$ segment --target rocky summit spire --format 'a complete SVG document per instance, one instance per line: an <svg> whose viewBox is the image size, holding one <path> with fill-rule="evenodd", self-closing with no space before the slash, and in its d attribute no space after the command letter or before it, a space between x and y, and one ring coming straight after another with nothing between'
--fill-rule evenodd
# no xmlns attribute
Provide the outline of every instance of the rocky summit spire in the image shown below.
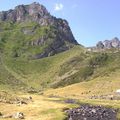
<svg viewBox="0 0 120 120"><path fill-rule="evenodd" d="M100 49L107 49L116 48L120 48L120 40L116 37L111 40L104 40L103 42L101 41L96 44L96 47Z"/></svg>
<svg viewBox="0 0 120 120"><path fill-rule="evenodd" d="M49 23L45 23L45 19L50 19L51 17L49 13L46 8L42 5L38 3L35 2L29 5L22 5L16 6L14 10L4 11L0 12L0 20L3 21L9 21L18 22L29 21L33 21L37 22L42 25L48 24ZM50 22L49 20L48 22Z"/></svg>

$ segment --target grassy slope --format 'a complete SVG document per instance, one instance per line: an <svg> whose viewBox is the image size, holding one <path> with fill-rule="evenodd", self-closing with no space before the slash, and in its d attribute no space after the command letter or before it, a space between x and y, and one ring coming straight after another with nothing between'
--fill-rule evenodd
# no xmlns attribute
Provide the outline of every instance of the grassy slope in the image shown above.
<svg viewBox="0 0 120 120"><path fill-rule="evenodd" d="M2 62L0 58L0 90L5 90L9 91L14 89L18 90L16 89L21 89L21 87L27 87L23 82L15 78L12 74L7 71Z"/></svg>
<svg viewBox="0 0 120 120"><path fill-rule="evenodd" d="M76 69L82 70L82 66L87 65L87 68L92 67L93 73L92 75L88 76L88 78L83 81L82 81L79 83L75 84L60 88L51 90L51 91L46 92L46 94L50 94L67 97L83 98L88 98L91 96L97 96L104 95L115 94L115 91L118 89L120 89L120 55L119 57L120 52L110 52L109 50L109 52L102 54L104 53L90 53L89 57L86 58L81 64L78 62L77 61L77 65ZM81 77L81 74L78 72L80 74L75 74L77 79ZM67 68L71 67L72 70L71 64L69 65L68 63ZM82 63L86 62L85 63L85 64ZM87 73L84 71L85 73L83 74ZM75 65L74 66L75 68Z"/></svg>
<svg viewBox="0 0 120 120"><path fill-rule="evenodd" d="M16 56L22 59L26 59L30 56L34 55L35 54L41 53L44 49L45 48L49 45L52 40L49 36L50 33L51 37L55 36L54 35L54 28L50 27L52 26L45 27L41 27L37 24L32 22L18 24L14 24L10 22L6 23L3 22L3 24L1 28L3 30L0 33L1 46L0 46L1 48L4 47L3 50L5 55L9 58L16 57ZM42 46L38 46L26 45L28 44L32 41L34 41L40 39L40 38L45 35L49 37L49 40L45 43L46 44ZM23 30L24 31L34 31L29 33L28 34L24 34ZM46 31L50 31L48 35L46 32ZM10 24L11 25L6 25L6 24Z"/></svg>
<svg viewBox="0 0 120 120"><path fill-rule="evenodd" d="M96 81L94 80L98 79L98 81L102 78L103 78L103 82L105 82L106 76L109 76L109 74L115 71L118 71L120 67L119 64L120 66L119 59L120 61L119 52L117 53L89 53L85 52L85 50L79 46L77 46L72 49L62 53L58 54L54 56L42 59L35 60L17 59L6 59L4 56L4 65L7 70L16 78L21 80L29 86L40 89L42 87L51 87L49 86L55 87L66 86L70 84L78 83L83 81L87 81L91 80ZM90 82L85 82L88 83ZM104 78L105 76L105 80Z"/></svg>
<svg viewBox="0 0 120 120"><path fill-rule="evenodd" d="M2 62L1 65L3 69L1 71L1 83L5 81L9 78L4 78L5 74L4 70L5 71L6 71L17 79L23 82L29 86L40 89L42 87L56 87L65 86L76 83L87 81L89 81L84 84L91 84L87 86L91 86L94 82L88 80L94 80L96 85L97 84L96 80L101 82L98 84L103 83L99 80L103 78L103 82L107 82L105 80L110 73L119 70L120 66L120 58L119 56L120 52L114 53L114 51L109 52L105 53L89 53L85 52L85 49L80 46L77 46L65 52L56 55L51 57L43 58L45 59L34 60L28 59L28 57L31 53L33 54L41 51L41 49L37 47L33 48L32 45L30 48L25 46L26 42L28 42L32 40L34 40L45 34L46 34L46 29L48 30L52 29L52 33L55 29L51 28L50 26L46 28L46 27L41 27L37 25L34 23L22 23L22 24L4 23L4 22L0 24L1 28L1 30L5 30L0 32L0 47L2 52L4 53L1 58ZM25 35L21 32L21 29L34 29L32 28L36 26L34 33L35 34ZM16 51L19 56L20 57L14 57L12 56L16 54ZM11 83L15 81L10 79L8 83ZM55 36L51 33L49 33L53 36ZM89 87L85 89L90 89Z"/></svg>
<svg viewBox="0 0 120 120"><path fill-rule="evenodd" d="M80 55L81 51L83 51L80 46L76 46L76 47L70 50L59 54L54 56L42 59L36 60L30 60L30 61L14 59L5 60L4 63L7 67L10 72L17 78L22 78L20 79L31 86L36 87L34 88L38 88L40 87L40 83L43 87L45 87L50 83L54 82L56 80L56 76L58 75L60 70L60 66L65 62L72 58L73 57L77 55Z"/></svg>
<svg viewBox="0 0 120 120"><path fill-rule="evenodd" d="M50 95L50 94L58 96L61 96L75 98L89 98L91 96L96 95L94 96L104 95L115 94L115 91L118 89L120 89L120 73L119 75L120 70L117 71L112 73L108 76L98 77L90 81L83 82L71 85L61 88L56 89L52 89L48 91L45 92L46 95Z"/></svg>
<svg viewBox="0 0 120 120"><path fill-rule="evenodd" d="M51 26L45 27L40 27L38 24L34 23L18 23L20 24L9 22L0 22L0 50L2 54L1 58L2 62L2 67L3 65L5 69L16 78L16 79L21 80L26 84L31 87L39 88L39 90L41 86L43 87L50 86L47 84L51 84L51 83L56 80L56 75L58 74L60 67L63 63L67 61L71 58L75 56L80 54L82 50L82 48L77 46L71 50L65 52L57 55L39 60L31 60L29 57L33 55L41 52L52 42L54 37L55 37L56 30L55 28ZM40 38L44 35L48 37L48 41L44 44L46 45L38 46L26 45L30 42L36 40ZM34 32L30 34L24 34L22 31L24 30L33 30ZM1 80L4 82L4 79Z"/></svg>

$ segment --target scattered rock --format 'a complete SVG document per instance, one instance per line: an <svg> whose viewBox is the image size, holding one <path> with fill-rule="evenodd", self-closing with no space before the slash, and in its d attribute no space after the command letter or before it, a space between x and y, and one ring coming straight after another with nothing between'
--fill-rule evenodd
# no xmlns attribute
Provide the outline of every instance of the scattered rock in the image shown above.
<svg viewBox="0 0 120 120"><path fill-rule="evenodd" d="M28 103L24 101L19 101L18 100L17 105L20 106L24 104L26 105Z"/></svg>
<svg viewBox="0 0 120 120"><path fill-rule="evenodd" d="M11 114L3 115L2 118L9 118L20 119L24 119L24 114L22 112L18 112L14 114Z"/></svg>
<svg viewBox="0 0 120 120"><path fill-rule="evenodd" d="M119 89L115 91L117 92L116 93L120 95L120 89Z"/></svg>
<svg viewBox="0 0 120 120"><path fill-rule="evenodd" d="M30 96L27 98L30 100L32 100L32 97Z"/></svg>
<svg viewBox="0 0 120 120"><path fill-rule="evenodd" d="M116 115L117 117L117 110L111 108L107 108L100 106L86 105L82 105L78 108L70 109L71 110L66 110L67 115L68 113L68 118L65 119L67 120L117 120Z"/></svg>
<svg viewBox="0 0 120 120"><path fill-rule="evenodd" d="M77 101L73 99L67 99L63 102L67 103L72 104L77 104Z"/></svg>
<svg viewBox="0 0 120 120"><path fill-rule="evenodd" d="M89 99L99 99L112 100L120 100L120 93L115 92L117 93L116 94L112 94L104 95L97 95L99 96L96 95L90 96Z"/></svg>
<svg viewBox="0 0 120 120"><path fill-rule="evenodd" d="M37 93L38 93L38 91L31 87L28 89L27 88L27 92L32 94Z"/></svg>
<svg viewBox="0 0 120 120"><path fill-rule="evenodd" d="M24 114L22 112L18 112L14 114L13 113L12 118L19 119L24 119Z"/></svg>

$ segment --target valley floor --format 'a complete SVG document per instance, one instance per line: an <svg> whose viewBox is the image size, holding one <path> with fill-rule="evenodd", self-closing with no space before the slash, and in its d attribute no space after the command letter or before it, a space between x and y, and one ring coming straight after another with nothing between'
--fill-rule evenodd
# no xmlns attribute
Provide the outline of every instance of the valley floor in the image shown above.
<svg viewBox="0 0 120 120"><path fill-rule="evenodd" d="M32 96L33 100L31 101L26 105L22 104L24 105L19 106L15 104L0 103L0 112L5 115L9 114L13 114L17 112L21 112L24 113L25 117L25 120L64 120L66 116L64 112L63 113L63 109L76 107L80 106L74 103L70 104L61 101L65 100L63 98L59 98L56 96L48 96L36 95L32 95L26 94L28 95L20 95L19 97L29 98L27 97ZM81 100L79 99L80 104L87 103L95 105L100 105L107 106L115 108L120 108L120 101L118 100L98 100L82 99ZM10 118L11 119L6 118L1 120L15 120ZM118 120L120 114L118 112Z"/></svg>
<svg viewBox="0 0 120 120"><path fill-rule="evenodd" d="M65 116L64 115L63 111L61 110L65 107L68 107L68 105L62 103L54 102L52 100L53 98L48 98L43 96L37 95L32 95L33 101L32 101L26 105L17 106L16 104L12 104L0 103L0 112L4 114L13 114L17 112L21 112L24 113L25 117L25 120L63 120ZM28 95L24 95L24 97L28 98L30 96ZM12 119L7 119L8 120L14 120ZM58 98L54 98L54 101L56 99ZM6 120L6 119L2 119L2 120Z"/></svg>
<svg viewBox="0 0 120 120"><path fill-rule="evenodd" d="M45 91L43 91L43 95L35 94L27 94L23 93L19 94L16 92L15 96L29 98L27 97L32 96L33 100L26 105L23 105L19 106L15 104L9 104L0 102L0 111L3 115L12 114L17 113L15 112L20 112L24 113L25 117L25 120L64 120L66 116L64 111L62 110L68 108L79 107L79 105L75 103L69 104L65 102L63 102L67 99L74 99L80 102L78 103L81 104L86 104L86 103L94 105L101 105L107 107L111 107L119 110L117 116L118 120L120 120L120 95L116 95L116 90L119 90L120 88L120 70L119 70L112 73L107 76L98 77L93 80L81 82L82 83L78 83L64 87L59 88L55 89L49 89ZM4 86L2 89L0 86L0 91L4 91ZM14 120L10 118L11 119L0 119L3 120ZM8 97L12 98L11 97L10 94ZM5 91L9 91L7 90L5 89Z"/></svg>

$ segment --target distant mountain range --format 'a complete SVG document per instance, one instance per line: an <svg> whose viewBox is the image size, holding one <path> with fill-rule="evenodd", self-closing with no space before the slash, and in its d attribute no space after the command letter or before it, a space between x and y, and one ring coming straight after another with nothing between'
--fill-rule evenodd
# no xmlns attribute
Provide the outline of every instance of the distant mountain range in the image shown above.
<svg viewBox="0 0 120 120"><path fill-rule="evenodd" d="M115 37L113 39L109 40L99 41L96 45L91 47L87 47L88 52L89 51L98 52L107 50L112 49L119 49L120 47L120 42L119 38Z"/></svg>

